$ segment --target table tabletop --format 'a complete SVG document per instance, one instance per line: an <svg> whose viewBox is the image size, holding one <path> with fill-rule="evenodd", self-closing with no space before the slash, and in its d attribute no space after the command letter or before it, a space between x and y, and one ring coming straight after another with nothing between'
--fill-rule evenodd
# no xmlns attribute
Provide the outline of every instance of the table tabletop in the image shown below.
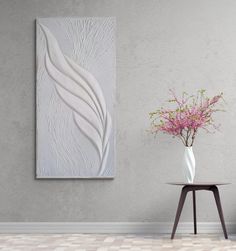
<svg viewBox="0 0 236 251"><path fill-rule="evenodd" d="M223 182L196 182L192 183L180 182L168 182L167 184L171 185L186 186L184 185L193 186L217 186L224 185L228 185L231 183Z"/></svg>

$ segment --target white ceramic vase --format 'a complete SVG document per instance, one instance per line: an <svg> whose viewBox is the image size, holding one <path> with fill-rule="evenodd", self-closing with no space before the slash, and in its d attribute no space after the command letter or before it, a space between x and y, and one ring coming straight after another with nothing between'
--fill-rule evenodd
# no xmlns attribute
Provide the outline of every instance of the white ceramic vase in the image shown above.
<svg viewBox="0 0 236 251"><path fill-rule="evenodd" d="M194 154L192 148L193 147L185 147L183 159L183 174L186 182L189 183L193 183L195 174L195 159Z"/></svg>

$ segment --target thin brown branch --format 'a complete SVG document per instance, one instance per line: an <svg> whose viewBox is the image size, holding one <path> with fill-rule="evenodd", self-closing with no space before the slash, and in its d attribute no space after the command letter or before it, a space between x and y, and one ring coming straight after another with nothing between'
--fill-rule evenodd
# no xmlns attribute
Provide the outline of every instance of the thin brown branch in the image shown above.
<svg viewBox="0 0 236 251"><path fill-rule="evenodd" d="M193 145L195 138L197 130L198 129L194 129L192 137L191 145L189 146L193 146Z"/></svg>

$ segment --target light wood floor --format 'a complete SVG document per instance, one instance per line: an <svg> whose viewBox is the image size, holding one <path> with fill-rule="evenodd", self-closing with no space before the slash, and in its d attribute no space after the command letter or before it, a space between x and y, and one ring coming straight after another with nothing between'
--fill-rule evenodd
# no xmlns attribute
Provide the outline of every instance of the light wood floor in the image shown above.
<svg viewBox="0 0 236 251"><path fill-rule="evenodd" d="M221 235L203 235L201 234L196 236L192 235L177 235L173 241L171 240L169 235L139 235L101 234L16 234L12 235L0 234L0 251L17 251L21 250L28 251L30 250L35 251L43 250L64 251L115 251L119 250L126 251L150 251L152 250L157 251L161 250L162 251L217 251L221 250L236 251L236 237L231 236L229 240L225 240Z"/></svg>

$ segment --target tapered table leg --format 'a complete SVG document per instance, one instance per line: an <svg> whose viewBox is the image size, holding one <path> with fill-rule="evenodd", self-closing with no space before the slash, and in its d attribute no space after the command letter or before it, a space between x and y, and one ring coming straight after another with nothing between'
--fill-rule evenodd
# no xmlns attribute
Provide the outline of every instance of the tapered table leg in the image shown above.
<svg viewBox="0 0 236 251"><path fill-rule="evenodd" d="M219 192L217 187L215 186L214 186L210 189L213 191L217 207L219 215L221 222L222 228L224 233L225 239L228 239L228 237L227 233L224 219L223 212L221 204Z"/></svg>
<svg viewBox="0 0 236 251"><path fill-rule="evenodd" d="M197 234L197 228L196 213L196 201L195 190L192 191L193 199L193 212L194 226L194 234Z"/></svg>
<svg viewBox="0 0 236 251"><path fill-rule="evenodd" d="M174 223L172 232L171 237L171 239L173 239L175 234L176 230L179 220L182 210L186 197L188 191L185 186L184 188L183 186L181 193L178 206L176 214Z"/></svg>

